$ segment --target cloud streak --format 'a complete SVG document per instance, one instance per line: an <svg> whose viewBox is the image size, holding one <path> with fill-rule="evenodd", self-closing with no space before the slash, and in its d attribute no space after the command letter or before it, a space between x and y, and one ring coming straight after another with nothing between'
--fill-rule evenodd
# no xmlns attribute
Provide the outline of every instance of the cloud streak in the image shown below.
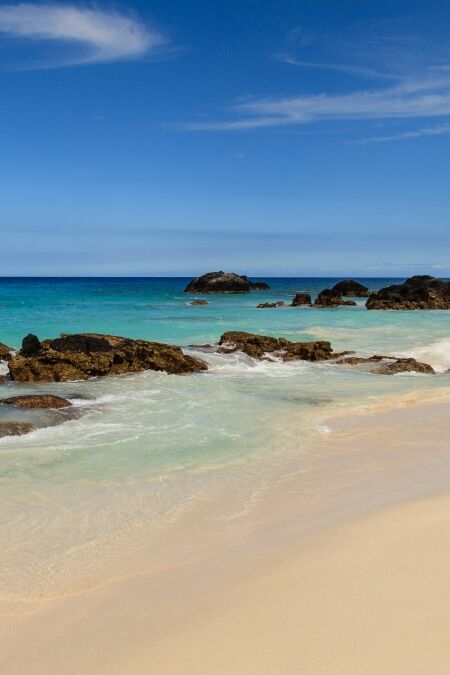
<svg viewBox="0 0 450 675"><path fill-rule="evenodd" d="M114 61L139 58L160 47L165 43L164 37L157 31L146 26L135 17L118 13L69 5L39 4L17 4L0 7L0 37L5 36L12 38L61 43L76 47L76 52L50 63L38 64L34 67L53 67Z"/></svg>
<svg viewBox="0 0 450 675"><path fill-rule="evenodd" d="M320 70L327 70L345 73L350 75L354 75L366 78L385 79L400 79L398 75L389 73L369 67L336 63L326 63L301 60L289 53L282 53L277 56L279 61L291 65L306 68Z"/></svg>
<svg viewBox="0 0 450 675"><path fill-rule="evenodd" d="M422 137L432 136L449 135L450 133L450 121L439 125L423 127L415 130L409 130L395 134L383 136L379 136L353 141L350 143L360 143L385 142L399 140L405 140L416 139Z"/></svg>
<svg viewBox="0 0 450 675"><path fill-rule="evenodd" d="M442 51L438 45L430 45L414 37L387 37L379 36L363 42L357 40L341 45L337 59L300 58L290 49L275 55L277 60L303 70L322 71L349 76L353 79L328 77L320 80L323 84L322 91L317 90L317 79L309 78L308 84L315 87L315 93L306 92L287 96L279 95L259 96L243 99L227 107L217 119L204 119L188 125L188 129L223 131L241 131L268 128L302 126L319 122L423 121L429 121L450 116L450 60L447 50ZM400 138L414 138L448 133L447 120L442 120L438 126L422 126L415 130L403 130L395 136L386 135L379 139L385 141ZM326 81L331 83L328 91L325 85Z"/></svg>
<svg viewBox="0 0 450 675"><path fill-rule="evenodd" d="M203 130L240 130L303 124L326 120L385 120L430 118L450 116L450 70L430 68L419 76L405 78L399 83L393 86L372 90L362 90L341 94L333 94L303 95L291 97L275 97L259 98L232 106L228 111L230 119L193 123L189 128Z"/></svg>

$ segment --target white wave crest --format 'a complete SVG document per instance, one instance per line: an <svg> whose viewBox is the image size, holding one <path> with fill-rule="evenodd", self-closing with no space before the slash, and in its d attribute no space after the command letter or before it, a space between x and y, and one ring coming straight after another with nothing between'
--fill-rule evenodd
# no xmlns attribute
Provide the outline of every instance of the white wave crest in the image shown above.
<svg viewBox="0 0 450 675"><path fill-rule="evenodd" d="M203 355L209 366L208 374L233 375L259 375L273 377L286 377L298 373L308 367L304 361L299 361L285 362L280 359L262 360L255 359L241 352L235 352L230 354L220 354L218 353Z"/></svg>
<svg viewBox="0 0 450 675"><path fill-rule="evenodd" d="M443 373L450 369L450 338L444 338L424 345L418 346L408 351L403 352L400 356L411 357L419 361L430 364L437 372Z"/></svg>
<svg viewBox="0 0 450 675"><path fill-rule="evenodd" d="M8 375L9 371L8 363L5 361L0 360L0 376L4 376Z"/></svg>

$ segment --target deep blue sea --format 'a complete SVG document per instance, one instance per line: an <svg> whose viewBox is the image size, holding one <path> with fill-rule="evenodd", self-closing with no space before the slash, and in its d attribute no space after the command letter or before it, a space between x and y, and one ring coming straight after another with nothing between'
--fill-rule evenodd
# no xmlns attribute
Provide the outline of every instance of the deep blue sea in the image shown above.
<svg viewBox="0 0 450 675"><path fill-rule="evenodd" d="M311 278L265 279L273 290L239 295L204 296L210 304L194 307L189 303L194 297L183 292L189 278L4 278L0 280L0 342L19 349L23 337L30 332L42 339L73 332L98 332L174 343L206 359L210 367L207 373L178 377L155 372L83 382L42 385L3 385L4 393L52 392L72 399L76 414L16 410L0 405L0 419L31 419L39 428L27 436L0 439L0 526L3 563L0 578L0 596L9 598L46 596L86 587L118 572L114 564L121 558L120 573L132 567L130 560L144 547L152 547L155 566L173 562L173 550L168 543L169 532L202 510L214 525L251 507L262 490L289 470L308 472L315 463L314 439L327 431L324 421L335 410L365 406L449 388L450 320L448 312L389 312L367 311L361 298L357 306L332 309L296 308L257 309L258 302L281 300L289 302L296 291L318 292L339 279ZM227 330L243 330L300 340L329 339L336 350L413 356L434 366L438 374L432 377L411 374L387 377L329 364L256 362L242 354L201 353L191 345L212 344ZM373 291L398 279L360 279Z"/></svg>

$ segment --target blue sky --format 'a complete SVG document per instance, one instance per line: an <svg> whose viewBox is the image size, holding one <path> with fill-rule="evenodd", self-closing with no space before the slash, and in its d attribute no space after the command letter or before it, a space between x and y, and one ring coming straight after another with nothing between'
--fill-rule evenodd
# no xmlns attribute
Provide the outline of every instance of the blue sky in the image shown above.
<svg viewBox="0 0 450 675"><path fill-rule="evenodd" d="M144 2L48 3L0 4L0 217L3 256L0 275L188 275L216 269L271 275L320 275L406 276L425 272L450 277L450 204L449 173L450 139L450 4L438 1L316 0L148 0Z"/></svg>

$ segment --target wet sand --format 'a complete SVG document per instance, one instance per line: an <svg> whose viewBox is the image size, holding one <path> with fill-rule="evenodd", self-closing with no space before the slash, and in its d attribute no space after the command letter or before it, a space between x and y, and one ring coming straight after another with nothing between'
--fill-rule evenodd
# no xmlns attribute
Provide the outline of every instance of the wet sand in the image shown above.
<svg viewBox="0 0 450 675"><path fill-rule="evenodd" d="M335 453L337 464L336 482L325 510L319 510L305 528L298 507L301 495L294 475L264 497L245 536L240 541L189 564L117 580L86 592L44 602L3 605L0 620L0 671L11 675L96 674L235 674L372 675L444 675L450 672L450 648L447 640L450 629L450 500L447 471L450 461L450 426L447 403L404 406L400 409L329 421L332 431L323 438L324 450ZM356 491L350 489L351 453L372 458ZM338 468L343 461L347 474Z"/></svg>

